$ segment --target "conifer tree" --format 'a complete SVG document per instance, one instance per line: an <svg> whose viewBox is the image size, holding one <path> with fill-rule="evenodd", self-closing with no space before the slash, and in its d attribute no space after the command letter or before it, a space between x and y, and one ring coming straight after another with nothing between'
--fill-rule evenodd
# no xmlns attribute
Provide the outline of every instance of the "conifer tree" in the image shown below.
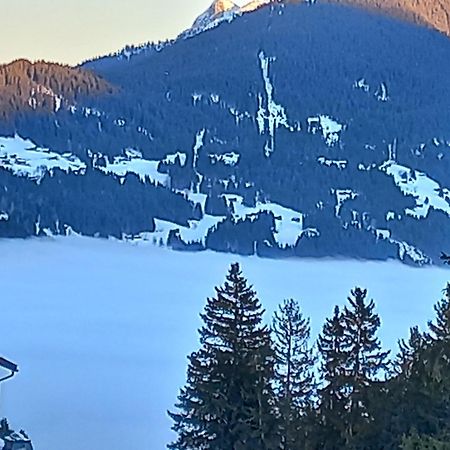
<svg viewBox="0 0 450 450"><path fill-rule="evenodd" d="M429 322L429 326L430 332L429 336L433 341L438 342L450 342L450 283L448 283L444 291L444 298L435 306L436 318L436 323Z"/></svg>
<svg viewBox="0 0 450 450"><path fill-rule="evenodd" d="M449 282L444 290L444 297L435 306L436 317L434 322L430 320L429 325L429 332L427 333L428 343L425 359L425 364L430 376L435 382L437 386L441 391L441 395L449 397L449 403L448 412L450 417L450 322L450 284Z"/></svg>
<svg viewBox="0 0 450 450"><path fill-rule="evenodd" d="M450 266L450 255L446 254L447 253L442 253L441 256L441 260L443 260L444 264L449 264Z"/></svg>
<svg viewBox="0 0 450 450"><path fill-rule="evenodd" d="M264 311L255 293L242 275L238 264L233 264L223 287L216 288L216 296L208 299L204 312L201 316L204 324L200 331L200 349L190 355L186 385L181 391L177 405L178 412L169 413L174 422L173 429L178 435L177 440L168 447L172 449L219 450L266 450L276 448L273 413L273 394L271 384L273 373L274 356L271 348L270 331L262 323Z"/></svg>
<svg viewBox="0 0 450 450"><path fill-rule="evenodd" d="M408 343L402 343L400 353L395 362L397 376L389 382L389 401L384 406L384 415L389 415L387 422L392 431L392 442L402 449L446 449L450 440L450 384L448 380L450 369L445 353L447 347L446 340L446 298L436 305L435 309L437 313L436 322L429 322L429 333L423 334L419 333L417 327L412 329Z"/></svg>
<svg viewBox="0 0 450 450"><path fill-rule="evenodd" d="M278 412L280 416L280 440L282 449L299 449L301 440L305 440L301 437L301 419L306 413L311 404L314 393L315 383L313 370L315 361L312 350L309 345L310 329L309 319L304 317L297 302L293 298L285 301L274 314L273 327L276 359L275 374Z"/></svg>
<svg viewBox="0 0 450 450"><path fill-rule="evenodd" d="M422 393L419 418L421 422L416 427L419 433L424 436L438 439L442 435L450 436L450 319L450 282L444 291L444 298L435 305L436 317L434 322L429 322L429 331L426 336L428 340L418 365L417 387Z"/></svg>
<svg viewBox="0 0 450 450"><path fill-rule="evenodd" d="M400 350L393 362L392 376L386 383L382 392L377 393L378 401L375 406L376 422L378 426L377 435L385 434L387 438L387 448L399 448L407 442L405 437L409 435L414 427L421 429L422 417L427 416L427 397L422 385L423 375L423 359L426 346L426 339L417 326L411 328L409 338L400 340L399 345Z"/></svg>
<svg viewBox="0 0 450 450"><path fill-rule="evenodd" d="M450 435L444 436L437 438L426 436L419 436L415 430L409 435L403 437L402 442L400 448L402 450L450 450Z"/></svg>
<svg viewBox="0 0 450 450"><path fill-rule="evenodd" d="M425 338L419 330L417 326L410 328L410 335L408 340L402 339L398 342L399 348L399 352L396 357L393 364L393 368L396 375L402 378L407 379L411 377L416 366L418 360L421 356L421 352L425 345Z"/></svg>
<svg viewBox="0 0 450 450"><path fill-rule="evenodd" d="M346 369L345 374L347 390L346 395L348 402L346 406L347 426L345 440L348 446L353 442L358 440L357 433L362 434L365 427L371 420L367 402L369 390L376 386L382 373L388 369L387 359L390 351L383 352L377 332L381 324L380 318L374 311L375 305L373 300L366 301L367 297L367 290L356 287L348 298L349 306L344 308L343 316L346 358Z"/></svg>
<svg viewBox="0 0 450 450"><path fill-rule="evenodd" d="M318 344L322 360L322 376L325 384L320 393L320 410L324 439L321 448L333 448L333 440L337 448L358 448L365 433L369 433L370 424L373 420L369 408L369 398L373 398L373 390L378 387L379 377L388 366L387 359L389 352L382 352L380 342L376 334L380 325L380 318L374 311L375 306L373 300L366 301L367 291L356 287L348 298L349 304L341 313L337 307L332 319L328 319L320 336Z"/></svg>
<svg viewBox="0 0 450 450"><path fill-rule="evenodd" d="M321 375L323 386L319 391L320 404L317 413L316 420L317 428L315 434L315 441L312 448L332 449L342 447L344 444L342 437L344 430L342 426L342 417L345 411L345 366L346 360L344 326L342 314L338 306L336 306L332 318L327 319L318 340L318 348L321 360Z"/></svg>

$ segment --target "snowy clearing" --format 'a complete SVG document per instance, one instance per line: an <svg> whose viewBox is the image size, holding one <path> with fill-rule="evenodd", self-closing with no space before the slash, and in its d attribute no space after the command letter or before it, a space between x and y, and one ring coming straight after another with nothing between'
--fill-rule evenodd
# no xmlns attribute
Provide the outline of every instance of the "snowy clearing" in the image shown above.
<svg viewBox="0 0 450 450"><path fill-rule="evenodd" d="M173 407L179 389L185 381L186 355L197 347L197 328L206 297L214 294L214 286L222 283L230 262L238 261L270 313L283 298L293 297L300 300L305 314L311 317L314 335L318 332L326 316L331 315L334 304L344 304L350 289L356 285L369 288L369 296L375 298L383 323L381 337L385 346L395 348L396 339L407 335L408 329L413 324L424 326L433 315L433 307L450 276L450 271L439 268L412 268L397 262L385 263L303 259L273 260L208 252L196 253L175 252L157 247L134 245L121 242L71 237L67 238L0 241L0 262L3 277L0 305L2 313L1 354L19 364L20 374L4 385L1 394L1 414L8 416L13 426L24 428L32 437L36 450L60 450L63 441L65 450L94 449L118 450L140 448L163 450L172 436L166 410Z"/></svg>
<svg viewBox="0 0 450 450"><path fill-rule="evenodd" d="M399 165L392 161L386 161L380 168L380 170L393 177L396 184L404 195L415 197L416 207L412 209L406 209L406 214L418 219L427 217L431 208L442 211L450 216L450 189L439 186L439 183L429 177L425 173L411 169L407 167Z"/></svg>
<svg viewBox="0 0 450 450"><path fill-rule="evenodd" d="M0 137L0 166L4 169L11 171L14 175L19 176L27 177L34 180L39 181L44 177L46 173L50 173L57 168L67 173L72 172L80 174L84 173L87 165L75 156L67 152L63 154L56 153L46 148L40 148L33 142L17 135L14 137Z"/></svg>
<svg viewBox="0 0 450 450"><path fill-rule="evenodd" d="M142 182L144 182L148 179L155 184L159 184L162 186L167 186L169 182L169 175L158 172L159 160L151 160L143 159L141 154L137 151L132 149L126 149L123 156L118 156L114 157L112 162L110 162L107 156L93 155L94 159L94 167L106 174L112 174L123 178L129 173L133 173L137 175ZM102 160L102 165L97 164L99 160Z"/></svg>

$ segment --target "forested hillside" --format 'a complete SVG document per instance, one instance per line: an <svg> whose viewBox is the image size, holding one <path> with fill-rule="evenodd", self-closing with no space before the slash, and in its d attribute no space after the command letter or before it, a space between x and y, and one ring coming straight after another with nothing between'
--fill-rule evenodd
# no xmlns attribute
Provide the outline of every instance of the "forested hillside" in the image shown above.
<svg viewBox="0 0 450 450"><path fill-rule="evenodd" d="M425 25L440 31L450 37L450 0L437 1L429 0L332 0L333 3L339 3L361 7L373 11L379 11L392 16L407 20L420 25Z"/></svg>
<svg viewBox="0 0 450 450"><path fill-rule="evenodd" d="M91 96L96 96L114 91L108 83L89 71L62 65L43 62L32 63L26 60L18 60L8 64L0 66L0 119L4 121L13 120L18 116L35 111L44 111L48 113L57 112L62 108L66 109L74 105L74 101Z"/></svg>
<svg viewBox="0 0 450 450"><path fill-rule="evenodd" d="M438 32L377 13L337 4L275 4L238 16L190 38L182 38L127 58L101 58L78 69L60 68L55 80L44 69L17 62L30 80L16 101L26 106L0 123L0 236L17 237L75 232L91 236L112 236L190 250L205 249L268 256L340 256L370 259L398 258L406 262L421 265L439 262L440 250L450 248L450 196L450 138L448 124L449 102L450 40ZM56 93L33 101L33 83L42 84ZM43 104L38 113L31 106Z"/></svg>

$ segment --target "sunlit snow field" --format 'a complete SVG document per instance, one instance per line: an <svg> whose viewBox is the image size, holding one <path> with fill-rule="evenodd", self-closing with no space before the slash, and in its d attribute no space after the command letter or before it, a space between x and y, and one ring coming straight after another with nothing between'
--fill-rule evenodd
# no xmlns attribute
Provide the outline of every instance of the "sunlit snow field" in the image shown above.
<svg viewBox="0 0 450 450"><path fill-rule="evenodd" d="M437 268L411 268L396 262L379 263L351 261L299 259L273 260L213 253L181 253L149 246L145 247L116 242L72 237L21 241L0 240L1 287L0 296L0 354L19 363L20 374L1 388L0 416L7 416L13 425L26 430L34 440L35 450L85 450L163 449L172 436L166 410L173 407L179 389L185 381L186 355L196 348L200 313L207 297L214 294L214 286L222 283L229 265L233 261L241 261L244 273L253 284L269 313L283 298L292 297L300 299L305 314L312 318L313 334L318 332L325 318L330 315L335 304L344 304L350 289L356 285L369 288L369 295L375 299L383 322L381 337L386 347L395 348L397 339L406 336L410 325L423 325L433 316L433 307L450 276L450 271Z"/></svg>

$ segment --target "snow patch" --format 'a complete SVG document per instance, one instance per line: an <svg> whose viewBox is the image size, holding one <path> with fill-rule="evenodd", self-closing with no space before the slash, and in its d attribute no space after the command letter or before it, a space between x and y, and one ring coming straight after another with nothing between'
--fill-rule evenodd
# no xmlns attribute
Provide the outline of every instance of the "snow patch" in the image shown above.
<svg viewBox="0 0 450 450"><path fill-rule="evenodd" d="M87 165L78 158L70 153L65 153L61 154L54 152L47 148L40 148L35 143L30 140L24 139L17 134L13 137L0 137L0 167L13 173L14 175L26 177L39 182L47 173L51 174L56 169L63 171L67 173L72 172L76 174L84 174Z"/></svg>
<svg viewBox="0 0 450 450"><path fill-rule="evenodd" d="M379 87L377 91L375 92L375 96L379 102L386 102L390 99L389 98L387 87L385 83L383 82L382 82Z"/></svg>
<svg viewBox="0 0 450 450"><path fill-rule="evenodd" d="M400 215L399 217L394 211L388 211L386 215L386 221L390 221L395 220L398 216L400 219Z"/></svg>
<svg viewBox="0 0 450 450"><path fill-rule="evenodd" d="M365 78L360 78L354 82L353 87L354 89L358 89L363 91L367 93L368 91L369 93L370 88L369 84L366 82Z"/></svg>
<svg viewBox="0 0 450 450"><path fill-rule="evenodd" d="M406 209L405 213L410 216L418 219L427 217L429 213L430 209L440 210L450 216L450 190L447 188L442 188L439 183L429 177L424 173L398 164L393 161L386 161L379 169L395 179L394 181L404 195L414 197L416 202L416 207L412 209Z"/></svg>
<svg viewBox="0 0 450 450"><path fill-rule="evenodd" d="M318 160L319 163L328 167L332 167L332 166L336 167L341 170L346 169L348 162L347 160L331 160L324 157L319 157Z"/></svg>
<svg viewBox="0 0 450 450"><path fill-rule="evenodd" d="M261 135L268 134L269 138L265 146L265 154L268 158L275 149L275 136L277 128L284 127L292 132L297 131L297 128L289 125L287 114L284 107L280 104L276 103L274 99L274 87L270 78L270 63L277 59L273 57L267 57L263 50L259 54L260 65L265 86L266 100L266 105L262 95L258 93L258 109L256 119L258 130Z"/></svg>
<svg viewBox="0 0 450 450"><path fill-rule="evenodd" d="M124 152L124 156L115 156L111 162L107 156L93 154L93 167L101 171L106 174L113 174L124 179L128 173L135 173L143 183L149 180L153 183L167 187L170 183L170 177L157 171L160 160L151 160L143 159L141 153L134 149L126 149ZM101 160L103 160L102 164L97 163Z"/></svg>
<svg viewBox="0 0 450 450"><path fill-rule="evenodd" d="M312 134L321 133L327 145L331 147L335 145L339 142L342 131L345 130L345 126L334 119L327 115L320 115L307 118L308 126L308 132Z"/></svg>
<svg viewBox="0 0 450 450"><path fill-rule="evenodd" d="M169 154L161 161L167 164L175 164L177 160L179 161L181 166L184 167L186 164L187 160L187 156L186 154L181 152L178 152L174 154Z"/></svg>
<svg viewBox="0 0 450 450"><path fill-rule="evenodd" d="M359 171L369 171L377 168L377 164L375 163L370 164L366 165L362 164L364 163L359 163L357 167Z"/></svg>
<svg viewBox="0 0 450 450"><path fill-rule="evenodd" d="M273 214L275 219L275 229L273 233L274 238L278 245L282 248L295 246L298 240L302 235L305 230L303 229L304 215L297 211L287 208L275 203L266 203L258 202L255 207L248 207L243 204L243 199L241 196L232 194L223 194L229 208L233 210L233 219L236 220L256 219L257 215L262 212L268 212Z"/></svg>
<svg viewBox="0 0 450 450"><path fill-rule="evenodd" d="M238 163L240 159L240 154L233 152L228 152L230 153L220 154L209 154L210 159L212 164L216 164L216 163L220 162L228 166L236 166Z"/></svg>
<svg viewBox="0 0 450 450"><path fill-rule="evenodd" d="M204 246L206 245L206 239L210 231L218 225L221 221L225 220L225 217L214 216L208 215L204 215L202 219L197 221L192 219L188 221L189 226L183 226L172 222L159 219L155 219L155 231L141 233L136 236L124 236L124 240L139 243L140 241L162 246L167 246L170 232L172 231L176 231L178 235L185 244L189 244L198 243Z"/></svg>
<svg viewBox="0 0 450 450"><path fill-rule="evenodd" d="M246 111L242 112L238 111L237 109L233 107L229 107L228 110L235 120L235 124L238 125L245 119L251 119L252 117L250 113Z"/></svg>
<svg viewBox="0 0 450 450"><path fill-rule="evenodd" d="M119 119L114 120L114 124L118 126L119 127L125 127L126 123L126 120L122 118L117 118Z"/></svg>
<svg viewBox="0 0 450 450"><path fill-rule="evenodd" d="M37 95L44 95L52 98L53 102L53 111L56 113L61 109L64 98L56 94L53 90L43 85L38 84L31 89L30 96L28 100L28 105L34 110L36 110L38 102Z"/></svg>
<svg viewBox="0 0 450 450"><path fill-rule="evenodd" d="M91 116L99 118L101 117L105 114L95 108L87 107L83 107L82 109L82 113L85 117L89 117ZM77 109L76 107L72 107L72 113L74 113L78 110Z"/></svg>
<svg viewBox="0 0 450 450"><path fill-rule="evenodd" d="M149 131L144 127L142 126L138 126L137 128L137 132L144 135L144 136L148 137L150 141L153 141L154 138L153 137Z"/></svg>
<svg viewBox="0 0 450 450"><path fill-rule="evenodd" d="M388 229L375 229L375 234L377 238L377 239L384 240L390 239L391 235L391 231Z"/></svg>
<svg viewBox="0 0 450 450"><path fill-rule="evenodd" d="M345 202L349 200L353 200L357 198L358 194L350 189L337 189L332 191L335 194L336 198L335 215L336 217L340 217L340 212L342 207Z"/></svg>
<svg viewBox="0 0 450 450"><path fill-rule="evenodd" d="M196 169L200 150L204 145L204 138L206 133L206 129L203 129L197 133L195 139L195 141L193 149L193 168Z"/></svg>
<svg viewBox="0 0 450 450"><path fill-rule="evenodd" d="M271 2L268 0L254 0L245 5L240 7L230 0L215 0L207 10L196 19L192 27L184 32L179 36L182 38L189 38L197 35L205 31L211 30L224 22L231 22L236 18L242 15L253 11Z"/></svg>
<svg viewBox="0 0 450 450"><path fill-rule="evenodd" d="M398 254L401 261L405 261L408 256L413 262L414 262L420 266L427 265L432 263L431 259L427 256L419 249L408 243L403 241L398 241L394 239L390 239L391 243L397 244L399 253Z"/></svg>

